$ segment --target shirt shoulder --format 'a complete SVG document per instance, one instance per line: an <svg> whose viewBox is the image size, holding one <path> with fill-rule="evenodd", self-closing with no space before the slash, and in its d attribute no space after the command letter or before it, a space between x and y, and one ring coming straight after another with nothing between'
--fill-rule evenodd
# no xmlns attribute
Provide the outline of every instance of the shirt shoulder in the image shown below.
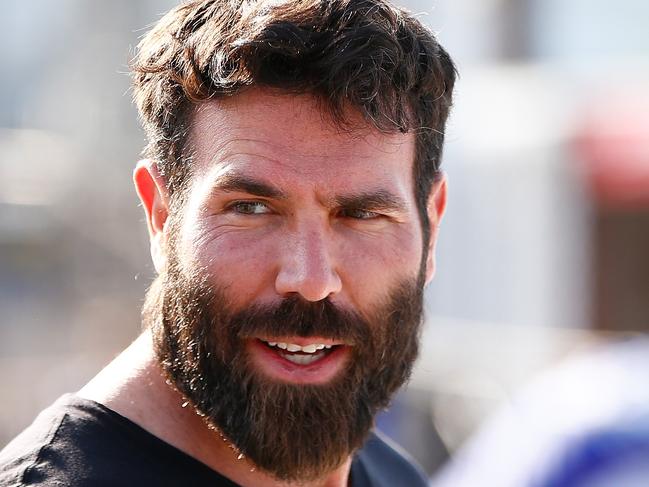
<svg viewBox="0 0 649 487"><path fill-rule="evenodd" d="M235 487L236 485L198 461L171 446L117 413L99 404L71 395L64 395L51 406L42 412L30 426L4 448L0 454L0 484L4 487L48 486L101 487L125 487L147 485L165 486L185 485Z"/></svg>
<svg viewBox="0 0 649 487"><path fill-rule="evenodd" d="M52 406L41 413L28 428L6 445L0 452L0 485L7 487L22 487L29 484L27 479L35 469L43 456L47 454L47 450L53 442L63 419L63 415L52 414Z"/></svg>
<svg viewBox="0 0 649 487"><path fill-rule="evenodd" d="M356 455L352 465L352 478L354 487L392 487L397 486L420 487L428 487L428 480L423 470L406 452L380 432L374 431L370 436L362 448Z"/></svg>

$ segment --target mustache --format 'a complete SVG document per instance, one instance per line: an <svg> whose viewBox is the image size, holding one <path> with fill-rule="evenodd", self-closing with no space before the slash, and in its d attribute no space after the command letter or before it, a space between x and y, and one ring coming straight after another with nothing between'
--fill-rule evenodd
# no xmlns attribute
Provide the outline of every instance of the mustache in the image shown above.
<svg viewBox="0 0 649 487"><path fill-rule="evenodd" d="M276 305L254 305L233 314L230 319L231 334L241 339L263 336L276 337L287 336L316 337L342 341L350 345L367 343L371 337L371 324L357 313L350 310L342 309L327 299L316 302L309 302L296 295L285 298Z"/></svg>

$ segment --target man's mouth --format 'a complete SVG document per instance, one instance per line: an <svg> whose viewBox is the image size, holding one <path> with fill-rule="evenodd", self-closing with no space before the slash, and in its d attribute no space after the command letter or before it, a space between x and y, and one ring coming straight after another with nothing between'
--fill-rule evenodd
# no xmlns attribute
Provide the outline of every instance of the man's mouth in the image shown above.
<svg viewBox="0 0 649 487"><path fill-rule="evenodd" d="M295 364L302 365L309 365L325 357L336 345L320 343L310 343L305 345L301 345L293 343L279 342L260 340L272 349L276 349L276 352L285 359Z"/></svg>
<svg viewBox="0 0 649 487"><path fill-rule="evenodd" d="M323 338L289 337L258 337L248 341L248 349L254 364L269 377L285 382L312 384L328 382L341 371L348 359L351 349L350 345L341 342Z"/></svg>

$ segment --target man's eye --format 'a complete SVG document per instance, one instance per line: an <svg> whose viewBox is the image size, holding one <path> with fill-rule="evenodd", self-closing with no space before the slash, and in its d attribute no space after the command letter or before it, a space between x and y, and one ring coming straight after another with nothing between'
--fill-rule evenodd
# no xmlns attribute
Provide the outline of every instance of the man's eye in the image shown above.
<svg viewBox="0 0 649 487"><path fill-rule="evenodd" d="M259 201L240 201L232 204L228 206L228 209L236 213L247 215L265 214L270 213L270 209L266 203Z"/></svg>
<svg viewBox="0 0 649 487"><path fill-rule="evenodd" d="M377 218L381 216L380 214L372 211L361 209L355 209L345 209L340 211L340 216L347 218L362 220L368 220Z"/></svg>

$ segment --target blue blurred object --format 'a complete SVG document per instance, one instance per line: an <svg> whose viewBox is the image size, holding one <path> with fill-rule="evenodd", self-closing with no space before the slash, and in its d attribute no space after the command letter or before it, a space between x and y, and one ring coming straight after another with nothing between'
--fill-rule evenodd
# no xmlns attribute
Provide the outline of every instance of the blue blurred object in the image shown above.
<svg viewBox="0 0 649 487"><path fill-rule="evenodd" d="M550 371L518 395L474 437L432 481L432 487L634 487L649 486L649 358L649 339L636 338L625 342L605 344Z"/></svg>
<svg viewBox="0 0 649 487"><path fill-rule="evenodd" d="M565 457L561 459L555 470L550 472L548 476L538 487L583 487L616 486L625 487L646 486L649 482L649 414L637 418L633 418L600 430L591 432L567 447Z"/></svg>

